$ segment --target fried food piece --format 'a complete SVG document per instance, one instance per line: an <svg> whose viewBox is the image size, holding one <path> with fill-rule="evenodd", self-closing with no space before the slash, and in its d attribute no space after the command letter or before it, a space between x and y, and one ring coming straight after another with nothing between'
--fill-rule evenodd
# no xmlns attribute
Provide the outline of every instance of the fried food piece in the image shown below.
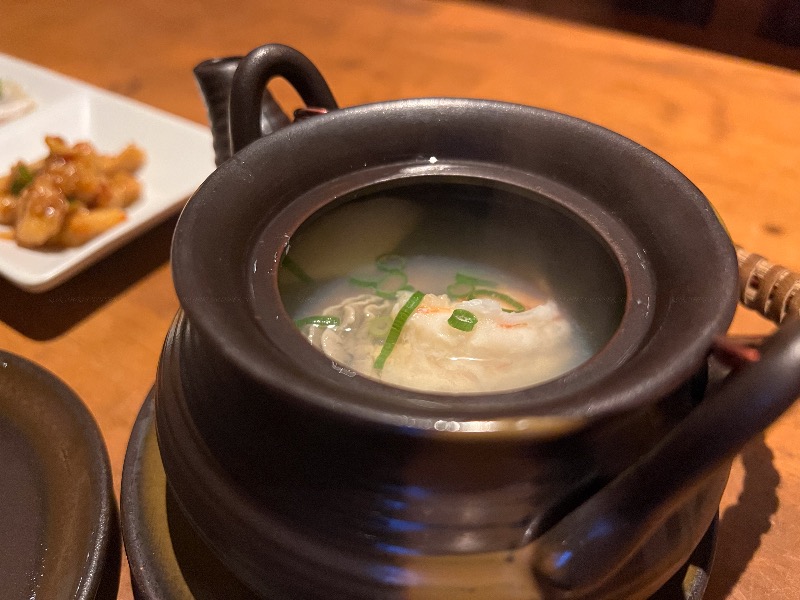
<svg viewBox="0 0 800 600"><path fill-rule="evenodd" d="M13 237L19 245L32 248L44 246L74 246L82 244L125 219L124 209L141 196L141 184L132 174L144 164L145 153L131 143L116 155L103 155L98 153L89 142L81 142L71 145L58 136L46 136L45 142L49 150L48 156L33 163L18 162L6 176L0 177L0 224L15 226Z"/></svg>
<svg viewBox="0 0 800 600"><path fill-rule="evenodd" d="M105 177L101 174L85 159L64 160L59 158L54 158L47 161L46 171L54 180L66 196L71 199L80 201L90 206L96 203L96 198L103 190L106 182Z"/></svg>
<svg viewBox="0 0 800 600"><path fill-rule="evenodd" d="M43 159L32 165L27 164L21 160L13 165L8 175L0 178L0 193L16 195L19 195L24 187L28 185L33 179L34 175L39 171L44 163ZM35 167L38 163L38 168Z"/></svg>
<svg viewBox="0 0 800 600"><path fill-rule="evenodd" d="M44 245L60 231L66 217L69 207L66 197L53 178L45 174L36 177L22 192L19 198L16 221L15 238L18 244L25 247L39 247Z"/></svg>
<svg viewBox="0 0 800 600"><path fill-rule="evenodd" d="M141 191L141 185L137 179L125 171L120 171L113 174L105 183L102 190L96 197L96 205L99 207L117 207L122 208L126 207L139 198Z"/></svg>
<svg viewBox="0 0 800 600"><path fill-rule="evenodd" d="M16 217L18 201L18 197L8 193L0 192L0 224L5 225L12 225L16 222Z"/></svg>
<svg viewBox="0 0 800 600"><path fill-rule="evenodd" d="M49 245L68 247L73 247L82 245L99 234L120 223L126 219L125 211L120 208L99 208L91 210L80 206L75 210L71 210L66 217L64 225L58 233L51 240Z"/></svg>
<svg viewBox="0 0 800 600"><path fill-rule="evenodd" d="M85 157L94 155L94 148L87 142L78 142L72 146L68 145L64 139L58 136L45 136L45 143L48 147L50 153L48 158L60 158L70 160L83 156Z"/></svg>
<svg viewBox="0 0 800 600"><path fill-rule="evenodd" d="M121 172L133 173L143 166L145 159L145 155L143 151L133 144L129 144L118 155L98 155L98 165L101 171L108 175L112 175Z"/></svg>

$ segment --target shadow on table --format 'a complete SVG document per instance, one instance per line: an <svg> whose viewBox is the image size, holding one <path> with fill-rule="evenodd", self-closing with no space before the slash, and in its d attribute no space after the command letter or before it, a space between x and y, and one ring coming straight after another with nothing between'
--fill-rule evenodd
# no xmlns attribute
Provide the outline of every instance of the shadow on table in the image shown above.
<svg viewBox="0 0 800 600"><path fill-rule="evenodd" d="M62 334L135 283L169 260L171 239L178 217L172 217L130 242L110 255L63 284L47 292L36 294L26 292L4 280L0 280L0 320L27 337L40 341L51 339Z"/></svg>
<svg viewBox="0 0 800 600"><path fill-rule="evenodd" d="M736 504L729 507L723 514L719 524L716 556L704 600L723 600L728 597L760 546L762 535L769 531L771 525L770 518L777 511L779 503L776 491L781 479L772 462L774 455L767 445L763 434L747 445L741 455L745 473L743 489Z"/></svg>

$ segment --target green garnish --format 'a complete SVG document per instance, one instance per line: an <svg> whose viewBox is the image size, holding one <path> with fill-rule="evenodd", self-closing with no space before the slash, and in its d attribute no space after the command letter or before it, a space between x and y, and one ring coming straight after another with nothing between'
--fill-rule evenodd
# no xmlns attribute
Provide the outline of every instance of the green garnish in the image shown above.
<svg viewBox="0 0 800 600"><path fill-rule="evenodd" d="M368 330L370 335L375 338L381 339L385 339L389 332L393 321L390 315L384 315L382 316L376 317L369 322Z"/></svg>
<svg viewBox="0 0 800 600"><path fill-rule="evenodd" d="M463 299L468 297L474 291L474 285L461 282L457 282L448 286L446 289L446 293L451 300Z"/></svg>
<svg viewBox="0 0 800 600"><path fill-rule="evenodd" d="M10 187L12 194L16 196L20 194L25 187L33 181L33 174L24 163L19 163L16 167L15 174Z"/></svg>
<svg viewBox="0 0 800 600"><path fill-rule="evenodd" d="M379 296L390 295L393 297L397 292L405 287L408 282L408 277L401 271L393 270L388 272L376 285L376 292Z"/></svg>
<svg viewBox="0 0 800 600"><path fill-rule="evenodd" d="M374 368L379 370L383 368L384 364L394 348L398 340L405 323L424 298L424 293L420 291L415 291L409 298L400 310L393 321L389 332L379 354L374 363Z"/></svg>
<svg viewBox="0 0 800 600"><path fill-rule="evenodd" d="M378 282L373 280L362 279L357 277L352 277L348 280L350 284L355 285L359 287L365 287L372 288L376 287Z"/></svg>
<svg viewBox="0 0 800 600"><path fill-rule="evenodd" d="M378 271L364 272L349 277L349 283L359 287L374 288L377 295L386 299L396 299L396 292L408 288L408 278L402 270L407 262L404 257L393 254L386 254L376 258L374 268ZM410 288L412 292L414 288Z"/></svg>
<svg viewBox="0 0 800 600"><path fill-rule="evenodd" d="M449 285L446 289L446 293L451 300L457 300L470 299L476 288L480 286L484 288L496 287L496 282L460 273L455 273L455 283Z"/></svg>
<svg viewBox="0 0 800 600"><path fill-rule="evenodd" d="M497 286L496 282L489 280L483 279L460 273L456 273L455 278L456 282L462 284L470 285L474 287L480 286L492 288Z"/></svg>
<svg viewBox="0 0 800 600"><path fill-rule="evenodd" d="M313 279L292 259L287 255L284 254L280 265L287 271L292 274L304 283L313 283Z"/></svg>
<svg viewBox="0 0 800 600"><path fill-rule="evenodd" d="M403 269L406 264L406 259L402 256L394 254L385 254L378 257L375 262L378 269L384 271L397 271Z"/></svg>
<svg viewBox="0 0 800 600"><path fill-rule="evenodd" d="M448 324L455 329L466 332L470 332L478 322L477 317L472 312L462 309L455 309L448 320Z"/></svg>
<svg viewBox="0 0 800 600"><path fill-rule="evenodd" d="M497 300L505 304L511 309L511 312L522 312L526 310L524 305L507 295L494 290L484 289L476 289L469 295L469 299L482 298L489 298Z"/></svg>
<svg viewBox="0 0 800 600"><path fill-rule="evenodd" d="M340 324L340 319L334 316L319 315L315 315L300 319L295 321L296 327L301 328L307 325L317 326L332 327L336 326Z"/></svg>
<svg viewBox="0 0 800 600"><path fill-rule="evenodd" d="M349 280L349 283L359 287L374 288L377 286L378 282L386 276L386 273L378 269L373 265L360 268L351 273Z"/></svg>
<svg viewBox="0 0 800 600"><path fill-rule="evenodd" d="M408 278L404 272L397 270L389 270L379 274L377 280L373 280L372 276L366 275L354 276L349 279L349 283L358 287L373 288L376 295L385 299L394 300L398 291L403 290L413 291L415 289L408 285Z"/></svg>

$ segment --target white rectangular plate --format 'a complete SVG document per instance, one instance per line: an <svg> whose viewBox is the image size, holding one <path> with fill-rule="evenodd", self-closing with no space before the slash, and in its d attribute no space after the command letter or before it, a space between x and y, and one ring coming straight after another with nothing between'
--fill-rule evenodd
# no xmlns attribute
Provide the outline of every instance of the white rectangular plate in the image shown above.
<svg viewBox="0 0 800 600"><path fill-rule="evenodd" d="M58 135L70 143L89 141L102 153L117 153L128 143L134 143L146 152L146 164L137 175L143 186L142 196L126 210L127 220L77 248L38 250L19 247L13 240L0 239L0 275L27 291L42 292L57 286L138 235L179 211L199 185L215 168L211 137L207 128L143 104L88 85L0 53L0 79L16 80L34 99L37 105L32 112L0 126L0 173L5 174L17 160L33 161L46 155L45 135Z"/></svg>

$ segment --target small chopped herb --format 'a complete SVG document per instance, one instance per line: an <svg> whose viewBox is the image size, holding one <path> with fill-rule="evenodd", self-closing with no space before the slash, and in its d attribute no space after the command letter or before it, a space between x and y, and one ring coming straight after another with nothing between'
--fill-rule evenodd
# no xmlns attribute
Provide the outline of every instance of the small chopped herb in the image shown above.
<svg viewBox="0 0 800 600"><path fill-rule="evenodd" d="M466 332L471 332L478 321L476 316L472 312L462 309L455 309L448 320L448 324L455 329Z"/></svg>
<svg viewBox="0 0 800 600"><path fill-rule="evenodd" d="M386 292L378 290L375 290L375 295L379 296L381 298L388 300L396 300L397 296L396 292Z"/></svg>
<svg viewBox="0 0 800 600"><path fill-rule="evenodd" d="M473 276L467 275L460 273L456 273L455 278L457 283L470 285L476 287L478 286L492 288L497 286L497 283L493 281L479 278Z"/></svg>
<svg viewBox="0 0 800 600"><path fill-rule="evenodd" d="M356 286L360 287L375 288L378 282L374 280L365 279L357 277L352 277L349 279L349 283Z"/></svg>
<svg viewBox="0 0 800 600"><path fill-rule="evenodd" d="M389 332L393 321L389 315L384 315L379 317L376 317L369 322L368 330L370 335L375 338L381 339L385 339Z"/></svg>
<svg viewBox="0 0 800 600"><path fill-rule="evenodd" d="M446 293L451 300L463 299L468 298L474 289L474 285L461 282L457 282L448 286L446 289Z"/></svg>
<svg viewBox="0 0 800 600"><path fill-rule="evenodd" d="M10 187L12 194L16 196L20 194L25 187L33 181L33 174L24 163L19 163L16 167L14 176Z"/></svg>
<svg viewBox="0 0 800 600"><path fill-rule="evenodd" d="M334 327L340 325L340 319L334 316L319 315L315 315L300 319L295 321L296 326L300 328L307 325L329 327Z"/></svg>
<svg viewBox="0 0 800 600"><path fill-rule="evenodd" d="M380 280L383 279L386 275L385 271L379 270L374 264L367 266L358 268L350 274L349 283L358 287L375 288Z"/></svg>
<svg viewBox="0 0 800 600"><path fill-rule="evenodd" d="M394 254L386 254L378 257L376 260L376 266L379 270L386 271L398 271L403 269L406 264L406 259L402 256Z"/></svg>
<svg viewBox="0 0 800 600"><path fill-rule="evenodd" d="M396 345L405 324L408 319L424 298L424 293L420 291L416 291L411 295L407 301L399 311L392 323L390 330L379 354L374 363L374 368L379 370L383 368L387 359Z"/></svg>
<svg viewBox="0 0 800 600"><path fill-rule="evenodd" d="M391 295L393 298L395 294L406 286L408 282L408 278L402 271L396 270L387 271L387 273L376 285L376 293L380 296Z"/></svg>
<svg viewBox="0 0 800 600"><path fill-rule="evenodd" d="M388 299L395 299L398 290L408 289L408 278L402 270L406 263L406 259L402 256L391 254L386 254L377 258L374 267L353 275L349 279L349 283L358 287L373 288L378 296Z"/></svg>
<svg viewBox="0 0 800 600"><path fill-rule="evenodd" d="M492 281L460 273L455 273L455 283L449 285L446 289L446 293L451 300L456 300L471 299L471 296L474 292L476 287L489 288L495 287L497 284Z"/></svg>

